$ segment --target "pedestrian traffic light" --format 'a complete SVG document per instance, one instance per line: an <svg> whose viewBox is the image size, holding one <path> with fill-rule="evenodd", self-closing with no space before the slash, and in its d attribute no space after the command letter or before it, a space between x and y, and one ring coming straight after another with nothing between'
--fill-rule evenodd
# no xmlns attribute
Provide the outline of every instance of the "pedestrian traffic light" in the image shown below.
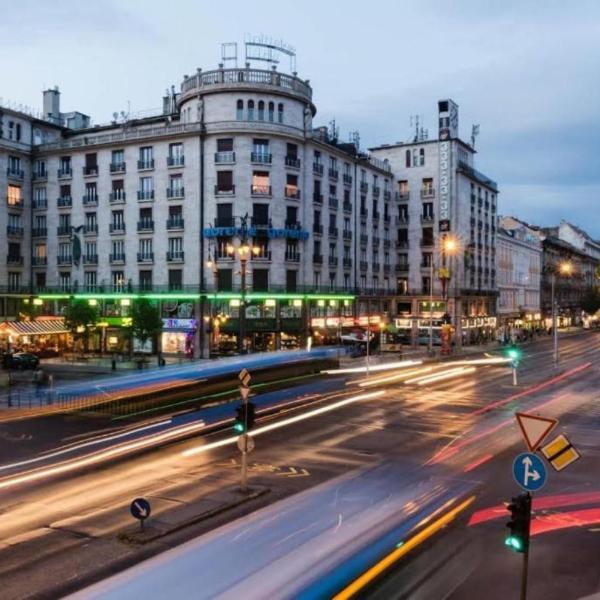
<svg viewBox="0 0 600 600"><path fill-rule="evenodd" d="M512 502L507 505L507 509L511 514L511 518L506 526L511 530L505 540L505 545L515 552L522 553L526 551L529 545L529 537L531 514L531 496L527 493L512 498Z"/></svg>
<svg viewBox="0 0 600 600"><path fill-rule="evenodd" d="M244 404L240 404L236 409L236 418L234 421L233 428L236 432L241 433L246 433L246 412Z"/></svg>

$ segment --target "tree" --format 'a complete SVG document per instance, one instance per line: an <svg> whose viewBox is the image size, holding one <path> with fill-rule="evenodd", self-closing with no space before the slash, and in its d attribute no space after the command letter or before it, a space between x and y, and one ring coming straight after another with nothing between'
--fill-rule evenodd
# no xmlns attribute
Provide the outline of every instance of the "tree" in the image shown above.
<svg viewBox="0 0 600 600"><path fill-rule="evenodd" d="M582 298L581 303L581 308L589 315L593 315L600 310L600 288L589 288L586 292Z"/></svg>
<svg viewBox="0 0 600 600"><path fill-rule="evenodd" d="M142 346L150 339L154 341L162 329L162 321L158 307L149 300L145 298L139 298L133 302L130 311L130 316L132 319L132 335L139 340Z"/></svg>
<svg viewBox="0 0 600 600"><path fill-rule="evenodd" d="M18 311L17 320L22 321L35 320L39 313L38 307L34 304L32 298L26 298L22 300L22 301Z"/></svg>
<svg viewBox="0 0 600 600"><path fill-rule="evenodd" d="M65 325L76 339L83 339L84 345L84 352L88 351L90 327L94 326L98 319L98 314L96 306L92 306L86 300L76 300L69 303L65 310L64 317Z"/></svg>

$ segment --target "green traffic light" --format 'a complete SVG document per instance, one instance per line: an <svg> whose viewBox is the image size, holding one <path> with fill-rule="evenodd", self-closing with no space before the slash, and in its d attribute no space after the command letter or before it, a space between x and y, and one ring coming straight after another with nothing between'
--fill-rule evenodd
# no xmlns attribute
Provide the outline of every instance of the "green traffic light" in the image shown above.
<svg viewBox="0 0 600 600"><path fill-rule="evenodd" d="M520 350L514 348L510 348L507 353L510 359L516 359L520 358L521 354Z"/></svg>
<svg viewBox="0 0 600 600"><path fill-rule="evenodd" d="M242 423L238 422L236 422L233 427L236 432L243 433L244 431L244 426Z"/></svg>
<svg viewBox="0 0 600 600"><path fill-rule="evenodd" d="M514 536L509 536L505 541L505 545L515 550L516 551L522 551L523 549L523 544L522 540Z"/></svg>

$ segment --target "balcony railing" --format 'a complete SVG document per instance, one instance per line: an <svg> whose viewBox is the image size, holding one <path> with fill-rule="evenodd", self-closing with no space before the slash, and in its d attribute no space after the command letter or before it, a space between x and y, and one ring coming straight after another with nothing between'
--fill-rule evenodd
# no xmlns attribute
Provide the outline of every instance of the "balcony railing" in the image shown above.
<svg viewBox="0 0 600 600"><path fill-rule="evenodd" d="M368 209L360 207L360 216L365 219L368 217Z"/></svg>
<svg viewBox="0 0 600 600"><path fill-rule="evenodd" d="M215 220L215 227L223 228L228 227L234 227L235 225L235 219L231 217L217 217Z"/></svg>
<svg viewBox="0 0 600 600"><path fill-rule="evenodd" d="M285 229L291 230L295 230L299 231L303 228L302 227L301 223L297 221L287 221L286 219L285 224Z"/></svg>
<svg viewBox="0 0 600 600"><path fill-rule="evenodd" d="M45 227L38 227L32 229L32 237L46 237L47 235L47 228Z"/></svg>
<svg viewBox="0 0 600 600"><path fill-rule="evenodd" d="M115 174L118 173L125 173L126 171L126 163L124 162L111 162L109 168L111 173Z"/></svg>
<svg viewBox="0 0 600 600"><path fill-rule="evenodd" d="M391 265L388 263L384 263L383 268L384 274L389 274L391 271Z"/></svg>
<svg viewBox="0 0 600 600"><path fill-rule="evenodd" d="M120 263L125 263L125 254L123 253L111 253L109 256L109 261L111 264Z"/></svg>
<svg viewBox="0 0 600 600"><path fill-rule="evenodd" d="M377 211L374 211L372 217L374 221L376 221L380 219L381 213Z"/></svg>
<svg viewBox="0 0 600 600"><path fill-rule="evenodd" d="M184 155L180 155L176 156L168 156L167 159L167 166L170 167L183 167L185 163Z"/></svg>
<svg viewBox="0 0 600 600"><path fill-rule="evenodd" d="M153 232L154 230L154 221L150 219L143 219L139 221L138 220L137 227L138 232Z"/></svg>
<svg viewBox="0 0 600 600"><path fill-rule="evenodd" d="M251 195L258 196L272 196L272 189L270 185L251 185Z"/></svg>
<svg viewBox="0 0 600 600"><path fill-rule="evenodd" d="M410 264L406 263L395 264L395 271L398 273L405 273L409 271L409 265Z"/></svg>
<svg viewBox="0 0 600 600"><path fill-rule="evenodd" d="M396 241L396 248L408 248L409 246L409 241L407 240L400 240L400 239Z"/></svg>
<svg viewBox="0 0 600 600"><path fill-rule="evenodd" d="M385 189L383 193L384 202L385 201L390 201L391 199L391 191L386 189Z"/></svg>
<svg viewBox="0 0 600 600"><path fill-rule="evenodd" d="M347 257L343 258L343 267L346 268L351 268L352 266L352 259L350 258L345 258Z"/></svg>
<svg viewBox="0 0 600 600"><path fill-rule="evenodd" d="M112 234L124 234L126 230L125 223L112 223L110 224L109 225L109 232Z"/></svg>
<svg viewBox="0 0 600 600"><path fill-rule="evenodd" d="M83 169L83 175L86 176L98 176L98 167L97 165L94 165L90 166L84 166Z"/></svg>
<svg viewBox="0 0 600 600"><path fill-rule="evenodd" d="M330 196L329 197L329 201L328 203L330 208L338 209L338 200L336 197Z"/></svg>
<svg viewBox="0 0 600 600"><path fill-rule="evenodd" d="M272 160L272 154L268 153L258 152L251 152L251 162L261 164L271 164Z"/></svg>
<svg viewBox="0 0 600 600"><path fill-rule="evenodd" d="M435 192L434 188L426 187L428 188L422 188L420 192L421 198L431 198L435 197Z"/></svg>
<svg viewBox="0 0 600 600"><path fill-rule="evenodd" d="M329 168L328 170L328 174L331 179L338 180L339 176L339 172L337 169Z"/></svg>
<svg viewBox="0 0 600 600"><path fill-rule="evenodd" d="M430 223L434 221L434 215L432 214L421 214L421 222L424 223Z"/></svg>
<svg viewBox="0 0 600 600"><path fill-rule="evenodd" d="M328 233L330 237L338 237L339 231L337 227L331 227L331 225L328 229Z"/></svg>
<svg viewBox="0 0 600 600"><path fill-rule="evenodd" d="M352 176L348 174L344 174L343 177L343 183L347 185L351 185L353 180Z"/></svg>
<svg viewBox="0 0 600 600"><path fill-rule="evenodd" d="M313 172L318 175L323 175L324 168L323 164L315 162L313 162Z"/></svg>
<svg viewBox="0 0 600 600"><path fill-rule="evenodd" d="M361 271L365 271L368 270L368 263L365 261L360 261L360 269Z"/></svg>
<svg viewBox="0 0 600 600"><path fill-rule="evenodd" d="M35 209L46 209L47 207L47 199L43 198L39 199L34 199L32 202L32 208Z"/></svg>
<svg viewBox="0 0 600 600"><path fill-rule="evenodd" d="M66 236L71 234L71 227L70 225L68 226L58 226L57 229L57 235L60 236Z"/></svg>
<svg viewBox="0 0 600 600"><path fill-rule="evenodd" d="M367 193L368 191L368 183L364 181L361 181L360 184L360 191L363 193Z"/></svg>
<svg viewBox="0 0 600 600"><path fill-rule="evenodd" d="M323 202L323 195L319 193L314 192L313 195L313 202L316 204L322 204Z"/></svg>
<svg viewBox="0 0 600 600"><path fill-rule="evenodd" d="M265 261L271 261L272 258L271 251L267 249L262 249L258 254L254 254L254 252L251 256L251 260L254 261L258 262Z"/></svg>
<svg viewBox="0 0 600 600"><path fill-rule="evenodd" d="M300 200L301 196L301 191L295 186L290 185L286 185L285 188L285 197L289 199L293 199Z"/></svg>
<svg viewBox="0 0 600 600"><path fill-rule="evenodd" d="M12 255L8 254L6 260L8 265L22 265L23 263L23 256Z"/></svg>
<svg viewBox="0 0 600 600"><path fill-rule="evenodd" d="M87 195L83 195L82 200L83 205L87 206L92 205L97 205L98 203L98 198L97 194L85 194Z"/></svg>
<svg viewBox="0 0 600 600"><path fill-rule="evenodd" d="M384 238L383 243L384 248L389 249L391 246L391 240L389 239Z"/></svg>
<svg viewBox="0 0 600 600"><path fill-rule="evenodd" d="M47 257L45 256L33 256L32 259L32 266L43 266L47 265Z"/></svg>
<svg viewBox="0 0 600 600"><path fill-rule="evenodd" d="M138 160L137 163L138 170L149 170L154 169L154 159L149 159L147 160Z"/></svg>
<svg viewBox="0 0 600 600"><path fill-rule="evenodd" d="M373 262L372 265L372 271L380 271L381 266L379 262Z"/></svg>
<svg viewBox="0 0 600 600"><path fill-rule="evenodd" d="M410 192L407 190L402 191L396 192L395 196L397 201L401 201L403 202L408 201L410 197Z"/></svg>
<svg viewBox="0 0 600 600"><path fill-rule="evenodd" d="M154 262L154 253L152 252L146 252L142 253L137 253L137 262L140 263L150 263Z"/></svg>
<svg viewBox="0 0 600 600"><path fill-rule="evenodd" d="M323 226L320 224L313 224L313 233L315 234L322 235L323 231Z"/></svg>
<svg viewBox="0 0 600 600"><path fill-rule="evenodd" d="M72 256L68 256L64 255L63 256L59 255L57 257L57 265L65 266L66 265L71 265L72 263Z"/></svg>
<svg viewBox="0 0 600 600"><path fill-rule="evenodd" d="M68 207L72 207L72 197L70 196L62 196L57 199L57 206L60 208Z"/></svg>
<svg viewBox="0 0 600 600"><path fill-rule="evenodd" d="M328 262L329 266L338 266L338 257L336 256L329 256L328 258Z"/></svg>
<svg viewBox="0 0 600 600"><path fill-rule="evenodd" d="M296 157L286 156L285 159L285 165L296 169L300 169L301 163L300 159Z"/></svg>
<svg viewBox="0 0 600 600"><path fill-rule="evenodd" d="M184 187L170 187L166 189L166 197L169 199L179 199L184 198L185 192Z"/></svg>
<svg viewBox="0 0 600 600"><path fill-rule="evenodd" d="M285 256L285 261L298 263L300 262L301 254L298 252L290 251L286 251Z"/></svg>
<svg viewBox="0 0 600 600"><path fill-rule="evenodd" d="M33 180L38 181L46 180L48 175L47 171L43 170L45 171L33 171L32 176Z"/></svg>
<svg viewBox="0 0 600 600"><path fill-rule="evenodd" d="M343 230L343 239L347 240L351 240L352 238L352 231L350 230Z"/></svg>
<svg viewBox="0 0 600 600"><path fill-rule="evenodd" d="M24 171L21 169L12 167L8 167L7 169L7 173L8 177L15 179L22 180L24 179Z"/></svg>
<svg viewBox="0 0 600 600"><path fill-rule="evenodd" d="M368 234L361 233L360 236L360 243L363 244L363 245L368 243Z"/></svg>
<svg viewBox="0 0 600 600"><path fill-rule="evenodd" d="M155 193L154 190L138 190L137 195L138 200L141 201L147 201L154 200Z"/></svg>
<svg viewBox="0 0 600 600"><path fill-rule="evenodd" d="M321 254L313 254L313 263L316 264L322 264L323 262L323 255Z"/></svg>
<svg viewBox="0 0 600 600"><path fill-rule="evenodd" d="M184 227L184 219L181 217L172 217L168 219L167 218L166 227L168 230L179 229L183 229Z"/></svg>
<svg viewBox="0 0 600 600"><path fill-rule="evenodd" d="M17 226L7 225L7 235L12 236L19 236L19 237L23 235L24 231L23 227Z"/></svg>
<svg viewBox="0 0 600 600"><path fill-rule="evenodd" d="M7 198L6 202L8 207L12 209L20 209L24 208L24 203L23 198Z"/></svg>
<svg viewBox="0 0 600 600"><path fill-rule="evenodd" d="M434 239L432 238L421 238L420 243L420 244L422 247L426 247L433 246L434 244Z"/></svg>
<svg viewBox="0 0 600 600"><path fill-rule="evenodd" d="M381 239L379 236L375 236L375 234L372 239L372 242L373 246L379 246Z"/></svg>
<svg viewBox="0 0 600 600"><path fill-rule="evenodd" d="M236 156L234 151L224 151L220 152L216 152L214 156L214 163L226 163L231 164L236 162Z"/></svg>
<svg viewBox="0 0 600 600"><path fill-rule="evenodd" d="M72 176L72 169L73 168L69 167L58 168L57 175L58 179L62 179L71 178Z"/></svg>
<svg viewBox="0 0 600 600"><path fill-rule="evenodd" d="M344 201L343 204L343 211L351 214L353 207L352 203L348 201Z"/></svg>
<svg viewBox="0 0 600 600"><path fill-rule="evenodd" d="M109 202L113 204L124 203L126 199L126 194L124 190L120 189L118 190L113 190L113 191L109 193Z"/></svg>
<svg viewBox="0 0 600 600"><path fill-rule="evenodd" d="M83 264L94 265L98 264L98 255L96 254L85 254L82 256L82 260Z"/></svg>
<svg viewBox="0 0 600 600"><path fill-rule="evenodd" d="M374 197L379 197L381 190L381 188L377 186L374 186L372 191Z"/></svg>
<svg viewBox="0 0 600 600"><path fill-rule="evenodd" d="M227 186L222 184L220 185L214 185L214 194L218 196L230 196L235 195L235 185L232 184Z"/></svg>
<svg viewBox="0 0 600 600"><path fill-rule="evenodd" d="M166 258L167 262L183 262L184 260L184 251L168 251L166 254Z"/></svg>
<svg viewBox="0 0 600 600"><path fill-rule="evenodd" d="M90 224L88 225L84 225L83 230L83 234L86 235L94 235L98 233L98 225L96 224Z"/></svg>

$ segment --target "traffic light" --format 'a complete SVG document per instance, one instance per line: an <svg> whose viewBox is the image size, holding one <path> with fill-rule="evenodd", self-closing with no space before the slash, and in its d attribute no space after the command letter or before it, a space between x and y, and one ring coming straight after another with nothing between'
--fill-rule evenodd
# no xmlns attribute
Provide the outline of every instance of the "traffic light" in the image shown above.
<svg viewBox="0 0 600 600"><path fill-rule="evenodd" d="M505 540L505 545L515 552L521 553L525 552L529 544L529 537L531 514L531 496L527 493L512 498L512 502L507 505L507 509L511 514L511 520L505 525L511 530Z"/></svg>
<svg viewBox="0 0 600 600"><path fill-rule="evenodd" d="M243 434L252 429L255 423L255 405L251 402L247 402L239 405L236 409L236 417L234 421L233 427L236 432Z"/></svg>
<svg viewBox="0 0 600 600"><path fill-rule="evenodd" d="M513 345L507 349L506 353L507 357L511 359L511 368L518 368L522 355L521 349Z"/></svg>

